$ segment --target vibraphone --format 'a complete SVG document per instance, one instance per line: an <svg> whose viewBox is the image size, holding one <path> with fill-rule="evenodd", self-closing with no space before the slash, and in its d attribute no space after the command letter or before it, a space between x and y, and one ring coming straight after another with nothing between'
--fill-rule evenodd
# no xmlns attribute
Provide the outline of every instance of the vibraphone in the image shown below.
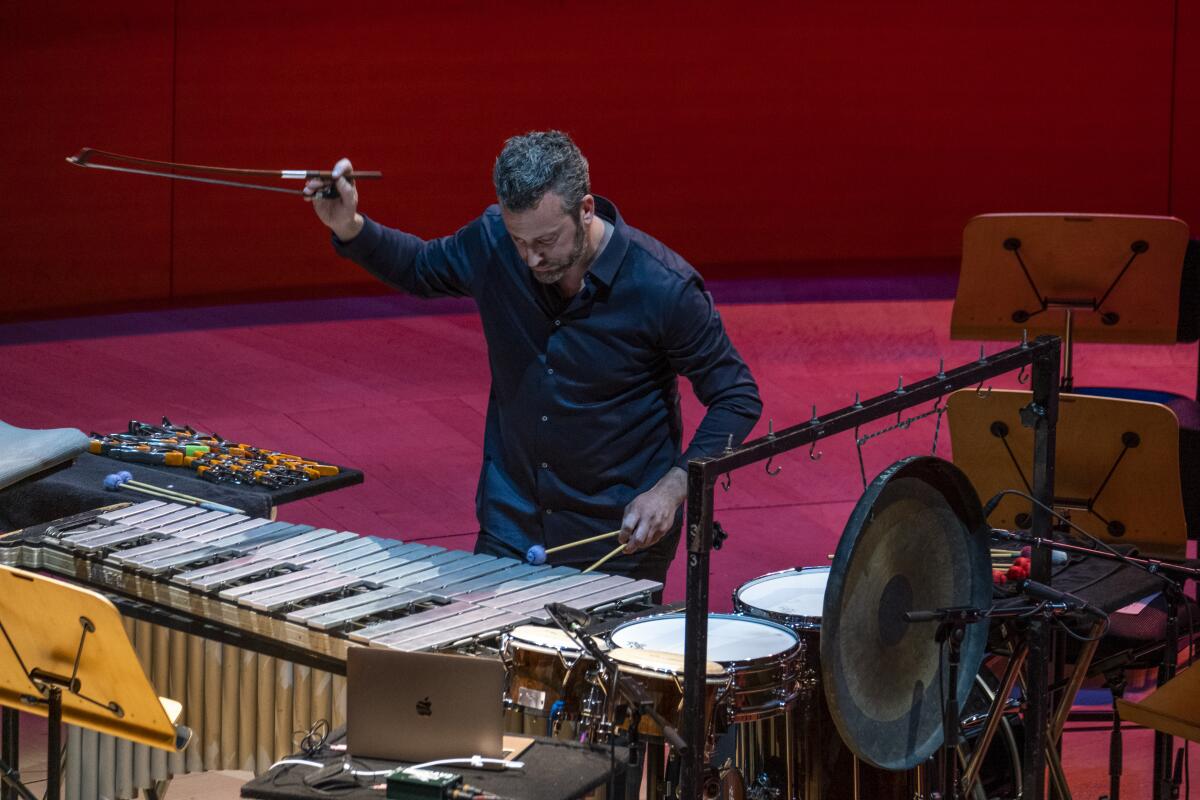
<svg viewBox="0 0 1200 800"><path fill-rule="evenodd" d="M68 732L67 798L127 798L175 774L212 769L262 770L296 748L295 731L306 731L319 718L336 726L344 722L344 658L351 643L407 650L442 650L494 654L499 634L519 624L550 621L543 605L554 600L592 611L646 601L662 584L562 567L541 566L427 545L151 501L77 515L0 537L0 564L51 573L110 595L126 615L127 629L144 667L159 693L184 702L183 722L194 730L193 744L181 754L170 754L74 728Z"/></svg>

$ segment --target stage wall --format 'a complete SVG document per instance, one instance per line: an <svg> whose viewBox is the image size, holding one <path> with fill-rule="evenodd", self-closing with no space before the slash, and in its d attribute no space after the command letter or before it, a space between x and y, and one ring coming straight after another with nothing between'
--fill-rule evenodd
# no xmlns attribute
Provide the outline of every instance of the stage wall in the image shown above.
<svg viewBox="0 0 1200 800"><path fill-rule="evenodd" d="M0 12L8 188L0 198L0 311L7 317L181 302L315 295L377 288L357 268L332 256L323 230L303 202L288 197L86 171L62 161L83 145L180 162L275 168L327 167L343 154L387 177L361 190L364 212L426 236L451 232L491 201L490 164L506 135L551 125L571 131L591 160L594 190L616 201L628 221L666 241L712 277L952 269L966 219L990 211L1175 212L1200 228L1200 13L1169 0L982 4L942 0L926 3L506 2L360 3L263 2L217 5L190 0L111 3L7 3Z"/></svg>

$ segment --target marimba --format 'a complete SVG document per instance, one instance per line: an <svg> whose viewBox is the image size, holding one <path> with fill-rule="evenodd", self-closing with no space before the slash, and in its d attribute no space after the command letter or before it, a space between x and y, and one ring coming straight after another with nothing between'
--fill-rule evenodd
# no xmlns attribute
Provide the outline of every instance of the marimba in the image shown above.
<svg viewBox="0 0 1200 800"><path fill-rule="evenodd" d="M519 624L550 621L543 605L554 600L593 612L648 600L661 583L457 551L428 545L152 501L80 514L0 537L0 564L47 572L109 594L127 616L127 628L148 674L160 693L184 700L184 722L196 732L191 748L175 756L73 728L68 737L67 798L127 797L174 774L211 769L261 770L296 747L295 734L323 718L335 726L343 723L345 651L352 643L408 650L441 650L494 654L500 634Z"/></svg>

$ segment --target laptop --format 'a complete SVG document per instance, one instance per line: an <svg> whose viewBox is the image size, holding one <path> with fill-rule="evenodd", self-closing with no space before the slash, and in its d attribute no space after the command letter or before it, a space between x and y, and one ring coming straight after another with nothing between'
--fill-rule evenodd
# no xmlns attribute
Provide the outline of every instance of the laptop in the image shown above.
<svg viewBox="0 0 1200 800"><path fill-rule="evenodd" d="M503 699L506 669L499 659L432 653L415 653L356 646L347 650L347 751L349 755L415 763L446 758L480 756L498 758L503 756Z"/></svg>

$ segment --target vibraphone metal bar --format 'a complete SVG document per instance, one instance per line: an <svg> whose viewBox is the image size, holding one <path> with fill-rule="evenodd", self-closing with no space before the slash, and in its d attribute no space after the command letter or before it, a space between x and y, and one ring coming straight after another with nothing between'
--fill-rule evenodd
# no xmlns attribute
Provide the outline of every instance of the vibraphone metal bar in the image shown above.
<svg viewBox="0 0 1200 800"><path fill-rule="evenodd" d="M1047 505L1052 502L1055 439L1061 342L1058 337L1045 336L964 365L910 385L833 412L746 443L721 456L688 462L687 545L688 552L686 598L684 705L682 736L689 747L682 757L680 788L683 799L701 798L704 763L704 707L710 560L713 538L714 487L720 476L813 443L824 438L895 414L1028 365L1032 368L1033 401L1030 408L1035 430L1033 486L1036 499ZM1029 697L1023 765L1024 784L1032 800L1043 800L1045 780L1045 712L1048 688L1046 674L1046 631L1040 622L1032 622L1029 637ZM1030 576L1041 583L1049 581L1049 552L1035 552ZM1035 536L1050 537L1050 516L1034 507L1032 528Z"/></svg>
<svg viewBox="0 0 1200 800"><path fill-rule="evenodd" d="M408 650L487 651L503 631L528 622L549 622L544 603L561 600L592 612L648 600L660 583L457 551L435 546L210 511L153 500L86 513L0 536L0 564L52 573L108 594L128 618L129 630L144 666L161 693L184 700L184 723L197 732L194 744L182 756L170 758L73 728L71 738L77 780L68 779L68 798L125 797L175 773L205 769L261 769L295 748L291 733L322 717L341 722L346 648L354 644Z"/></svg>

